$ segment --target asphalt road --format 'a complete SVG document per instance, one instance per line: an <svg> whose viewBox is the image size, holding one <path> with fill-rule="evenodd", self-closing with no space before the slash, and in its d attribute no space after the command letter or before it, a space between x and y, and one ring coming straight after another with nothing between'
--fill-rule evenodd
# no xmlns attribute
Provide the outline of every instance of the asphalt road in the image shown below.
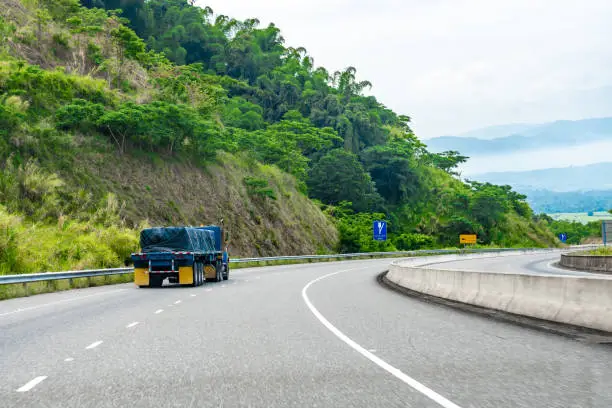
<svg viewBox="0 0 612 408"><path fill-rule="evenodd" d="M77 290L0 302L0 407L484 407L597 407L612 408L612 346L587 344L552 334L527 329L410 298L381 287L374 277L388 266L389 260L368 260L235 270L227 283L208 283L198 288L137 289L130 284Z"/></svg>
<svg viewBox="0 0 612 408"><path fill-rule="evenodd" d="M547 253L533 254L528 256L518 255L511 253L507 253L502 256L484 257L466 257L462 260L446 260L434 261L427 263L424 267L435 269L442 269L507 273L536 274L547 274L571 276L598 276L590 272L575 271L558 267L554 265L560 261L560 251L552 251Z"/></svg>

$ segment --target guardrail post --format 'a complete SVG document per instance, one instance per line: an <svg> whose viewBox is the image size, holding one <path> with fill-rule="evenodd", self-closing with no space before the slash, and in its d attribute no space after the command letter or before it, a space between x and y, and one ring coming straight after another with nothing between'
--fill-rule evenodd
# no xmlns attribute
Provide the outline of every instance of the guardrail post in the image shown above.
<svg viewBox="0 0 612 408"><path fill-rule="evenodd" d="M90 276L87 277L88 287L91 287L92 285L92 277Z"/></svg>
<svg viewBox="0 0 612 408"><path fill-rule="evenodd" d="M27 282L22 283L25 294L26 297L29 296L29 292Z"/></svg>
<svg viewBox="0 0 612 408"><path fill-rule="evenodd" d="M74 286L74 279L70 278L69 280L69 284L70 288L73 288Z"/></svg>

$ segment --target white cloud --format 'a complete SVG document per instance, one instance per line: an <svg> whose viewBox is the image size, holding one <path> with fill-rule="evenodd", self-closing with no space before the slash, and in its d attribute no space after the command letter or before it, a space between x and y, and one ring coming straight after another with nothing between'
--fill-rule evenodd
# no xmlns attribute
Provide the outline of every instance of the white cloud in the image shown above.
<svg viewBox="0 0 612 408"><path fill-rule="evenodd" d="M398 112L411 115L417 132L424 137L452 134L492 124L542 121L612 115L612 48L608 45L612 34L612 0L376 0L317 0L296 2L284 0L210 0L197 3L211 6L215 12L241 19L257 16L264 25L272 21L281 29L288 45L305 47L314 58L317 65L323 65L331 71L354 65L359 76L374 83L373 93L384 103Z"/></svg>

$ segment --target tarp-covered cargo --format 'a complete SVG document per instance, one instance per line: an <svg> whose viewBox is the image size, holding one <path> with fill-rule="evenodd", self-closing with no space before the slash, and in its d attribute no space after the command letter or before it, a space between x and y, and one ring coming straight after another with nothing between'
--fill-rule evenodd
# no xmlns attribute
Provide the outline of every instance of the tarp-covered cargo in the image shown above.
<svg viewBox="0 0 612 408"><path fill-rule="evenodd" d="M140 236L140 245L142 253L157 252L177 252L181 251L200 252L215 252L214 232L206 230L189 227L160 227L158 228L150 228L142 230Z"/></svg>
<svg viewBox="0 0 612 408"><path fill-rule="evenodd" d="M222 227L214 225L210 225L208 226L200 227L196 227L199 229L212 231L213 233L213 238L215 245L216 250L218 251L222 251L223 234L223 230Z"/></svg>

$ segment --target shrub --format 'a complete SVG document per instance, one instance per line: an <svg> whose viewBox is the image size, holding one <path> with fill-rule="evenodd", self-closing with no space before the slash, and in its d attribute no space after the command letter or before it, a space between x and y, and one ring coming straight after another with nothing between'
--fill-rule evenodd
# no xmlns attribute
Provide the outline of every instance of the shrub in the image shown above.
<svg viewBox="0 0 612 408"><path fill-rule="evenodd" d="M432 247L434 244L434 238L430 236L422 234L414 233L408 233L406 234L402 234L398 236L393 239L393 243L398 250L415 250Z"/></svg>
<svg viewBox="0 0 612 408"><path fill-rule="evenodd" d="M245 177L243 180L244 184L246 185L248 194L252 196L266 197L275 200L277 199L276 195L273 189L268 187L268 180L251 177Z"/></svg>

